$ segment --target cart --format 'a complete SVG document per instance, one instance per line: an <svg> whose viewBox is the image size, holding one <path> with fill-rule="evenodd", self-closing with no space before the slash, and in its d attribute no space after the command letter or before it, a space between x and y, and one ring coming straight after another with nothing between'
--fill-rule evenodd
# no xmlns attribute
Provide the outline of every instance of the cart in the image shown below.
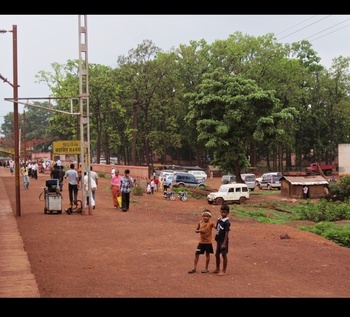
<svg viewBox="0 0 350 317"><path fill-rule="evenodd" d="M46 181L46 186L44 189L44 198L45 202L44 213L46 214L50 213L51 215L52 213L61 214L62 212L62 196L60 190L59 184L59 180L57 179L51 179Z"/></svg>

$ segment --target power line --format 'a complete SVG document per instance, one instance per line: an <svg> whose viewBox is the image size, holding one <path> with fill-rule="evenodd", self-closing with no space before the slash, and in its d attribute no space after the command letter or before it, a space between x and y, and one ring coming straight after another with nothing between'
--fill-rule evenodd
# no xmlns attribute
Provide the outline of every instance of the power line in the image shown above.
<svg viewBox="0 0 350 317"><path fill-rule="evenodd" d="M350 26L350 24L349 24L347 25L346 25L331 32L325 34L314 39L313 39L309 41L314 41L318 39L328 35L344 28ZM319 33L324 32L322 31L315 34L315 35ZM311 38L313 36L312 34Z"/></svg>
<svg viewBox="0 0 350 317"><path fill-rule="evenodd" d="M302 24L307 21L314 18L316 15L315 15L311 17L291 27L286 29L283 31L275 35L277 36L296 27L296 26L300 26L298 25Z"/></svg>
<svg viewBox="0 0 350 317"><path fill-rule="evenodd" d="M294 34L311 26L312 25L313 25L320 22L321 21L325 19L330 17L332 15L327 15L329 16L323 17L323 18L316 21L308 25L293 32L277 40L279 41L289 36Z"/></svg>

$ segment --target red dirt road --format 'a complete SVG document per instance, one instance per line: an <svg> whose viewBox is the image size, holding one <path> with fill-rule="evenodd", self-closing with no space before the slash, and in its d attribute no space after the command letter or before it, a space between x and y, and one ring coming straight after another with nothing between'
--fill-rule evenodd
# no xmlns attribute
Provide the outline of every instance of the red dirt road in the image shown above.
<svg viewBox="0 0 350 317"><path fill-rule="evenodd" d="M235 214L236 205L231 205L231 228L227 274L223 276L202 273L188 274L187 271L193 267L194 254L198 241L195 229L202 210L206 208L211 209L214 221L219 215L219 206L208 205L206 200L190 198L187 202L164 200L160 191L153 195L133 196L129 212L124 213L113 208L108 179L101 179L96 198L96 209L90 214L44 214L44 202L39 199L49 175L40 174L38 180L31 180L29 190L21 189L21 216L16 219L42 298L316 298L320 297L327 298L350 297L350 249L339 246L319 236L295 228L295 224L287 225L262 224L251 220L238 220ZM13 210L15 210L15 192L14 177L1 171ZM67 206L67 185L65 182L63 194L63 206ZM219 179L207 181L212 188L218 188ZM205 257L200 257L198 267L199 271L204 267ZM215 259L212 255L210 265L211 272L215 267ZM286 233L291 239L281 239L280 235ZM253 197L247 204L257 203ZM282 199L277 195L271 199Z"/></svg>

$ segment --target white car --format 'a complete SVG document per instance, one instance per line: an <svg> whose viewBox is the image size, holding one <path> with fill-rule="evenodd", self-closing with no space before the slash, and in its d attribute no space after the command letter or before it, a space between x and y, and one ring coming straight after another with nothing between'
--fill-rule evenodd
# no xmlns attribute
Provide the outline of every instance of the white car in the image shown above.
<svg viewBox="0 0 350 317"><path fill-rule="evenodd" d="M204 182L207 178L207 174L204 171L200 170L189 170L188 173L194 175L197 180L204 180Z"/></svg>
<svg viewBox="0 0 350 317"><path fill-rule="evenodd" d="M230 184L225 184L221 185L218 191L216 192L209 193L207 196L207 202L210 204L214 204L221 205L225 203L237 203L241 204L246 202L247 199L249 199L249 189L247 185L246 184L238 183L232 183Z"/></svg>

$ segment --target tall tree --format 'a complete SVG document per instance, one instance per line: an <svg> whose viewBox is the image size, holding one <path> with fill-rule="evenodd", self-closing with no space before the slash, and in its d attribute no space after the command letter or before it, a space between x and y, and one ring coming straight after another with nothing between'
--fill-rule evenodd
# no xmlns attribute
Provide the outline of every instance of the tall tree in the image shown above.
<svg viewBox="0 0 350 317"><path fill-rule="evenodd" d="M198 85L196 92L187 95L190 101L189 113L186 119L196 124L199 135L198 139L206 142L206 147L213 149L214 155L214 164L227 172L234 172L237 176L239 181L241 181L240 174L242 170L249 166L247 154L247 146L252 138L262 139L267 135L277 134L282 133L281 129L277 126L273 116L278 108L278 101L271 91L265 91L257 86L254 81L246 79L241 76L236 76L229 74L222 68L217 68L214 72L205 74L202 83ZM293 120L291 112L288 119Z"/></svg>

